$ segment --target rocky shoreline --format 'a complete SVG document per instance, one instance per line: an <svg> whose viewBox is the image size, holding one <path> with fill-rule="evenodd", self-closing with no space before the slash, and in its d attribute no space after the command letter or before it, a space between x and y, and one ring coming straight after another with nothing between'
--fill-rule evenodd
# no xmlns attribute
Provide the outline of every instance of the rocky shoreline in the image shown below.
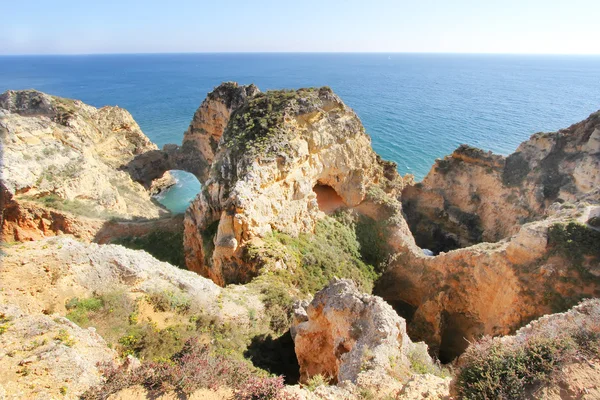
<svg viewBox="0 0 600 400"><path fill-rule="evenodd" d="M485 396L510 396L465 377L474 363L489 357L484 337L505 337L505 357L531 348L514 346L508 336L537 318L567 311L585 298L600 298L600 113L559 132L535 134L507 158L464 145L436 163L422 183L398 174L395 164L381 159L371 148L370 139L358 117L329 87L262 92L258 88L229 82L216 87L199 106L180 145L167 145L160 151L143 133L128 112L116 107L99 108L33 91L8 91L0 96L2 264L0 268L0 359L6 367L0 375L0 398L118 398L129 390L151 397L163 381L163 392L193 395L194 391L219 388L220 398L241 398L254 389L265 398L480 398L474 388L489 390ZM595 299L553 318L568 327L574 315L586 329L569 334L569 350L550 352L551 363L531 379L515 398L592 398L600 383L581 361L598 365L600 338ZM201 181L202 189L183 217L173 217L151 197L171 184L169 169L189 171ZM197 370L186 387L176 375L192 366L181 362L187 357L207 366L227 365L214 383ZM555 378L564 369L585 377L564 397ZM558 340L546 322L537 322L534 336L554 345ZM226 371L233 368L246 378L230 382ZM287 385L264 376L265 372L287 376ZM123 369L115 375L96 363Z"/></svg>

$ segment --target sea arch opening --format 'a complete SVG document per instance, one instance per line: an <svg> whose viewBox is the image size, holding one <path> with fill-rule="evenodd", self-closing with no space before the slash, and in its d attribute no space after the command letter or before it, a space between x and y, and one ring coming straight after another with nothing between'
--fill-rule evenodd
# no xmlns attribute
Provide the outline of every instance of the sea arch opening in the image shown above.
<svg viewBox="0 0 600 400"><path fill-rule="evenodd" d="M170 170L165 173L161 179L165 181L166 187L153 196L156 200L174 214L184 214L191 203L201 190L201 184L197 177L193 174L182 170Z"/></svg>

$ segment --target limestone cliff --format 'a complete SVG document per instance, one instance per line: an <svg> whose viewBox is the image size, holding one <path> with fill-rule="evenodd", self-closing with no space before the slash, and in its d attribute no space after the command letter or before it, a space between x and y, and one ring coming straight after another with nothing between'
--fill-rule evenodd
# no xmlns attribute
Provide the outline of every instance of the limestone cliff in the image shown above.
<svg viewBox="0 0 600 400"><path fill-rule="evenodd" d="M295 349L300 367L301 382L305 383L319 375L338 386L324 398L361 398L360 391L376 393L375 398L397 397L402 398L422 398L407 393L415 390L410 386L418 376L423 380L417 390L424 394L432 390L429 394L432 398L441 398L447 395L449 380L432 375L436 367L427 353L427 346L422 343L413 343L407 335L405 321L386 303L379 297L361 293L350 280L336 280L317 293L312 301L306 308L302 307L296 309L296 320L293 326ZM412 369L418 364L419 371Z"/></svg>
<svg viewBox="0 0 600 400"><path fill-rule="evenodd" d="M329 88L276 91L261 93L252 88L241 89L235 85L224 84L209 95L197 113L185 140L194 143L207 154L207 161L215 153L208 177L199 196L190 207L186 215L185 228L186 256L188 268L209 277L221 285L232 282L245 282L256 275L258 266L243 258L245 245L251 241L260 247L260 238L275 230L295 235L313 230L317 219L324 215L322 209L330 213L338 208L368 208L365 204L369 190L377 188L392 195L402 189L403 183L393 164L382 161L372 150L370 140L358 118ZM215 98L239 99L233 102L218 100L219 110L229 103L237 106L225 125L227 112L217 113L211 108ZM210 127L204 123L212 116L215 122ZM202 136L189 132L211 132ZM219 144L215 148L216 138L220 136ZM246 96L236 96L241 90ZM320 193L325 200L319 203Z"/></svg>
<svg viewBox="0 0 600 400"><path fill-rule="evenodd" d="M130 219L134 217L155 218L167 213L152 201L149 193L140 185L132 181L128 174L120 169L136 156L156 148L142 132L129 113L123 109L116 107L95 108L78 101L51 96L32 90L22 91L8 91L0 96L1 180L1 191L3 207L2 220L2 234L5 240L28 240L55 234L59 232L70 233L89 238L101 223L93 220L105 220L111 217Z"/></svg>
<svg viewBox="0 0 600 400"><path fill-rule="evenodd" d="M598 202L600 197L600 111L585 120L566 129L551 133L538 133L519 146L516 152L507 157L491 154L463 145L451 155L437 161L431 171L421 183L406 188L402 195L402 201L409 224L419 244L436 252L449 250L485 241L494 242L516 233L522 224L544 218L547 210L555 202L575 202L584 198Z"/></svg>
<svg viewBox="0 0 600 400"><path fill-rule="evenodd" d="M259 295L242 287L220 288L210 280L155 259L143 251L136 251L113 245L85 244L65 235L34 241L3 246L1 250L0 277L0 360L3 366L0 370L0 395L10 398L60 398L75 399L91 387L102 383L103 379L97 362L120 362L115 351L126 343L133 343L155 349L173 349L173 340L178 341L183 334L201 337L207 333L196 329L199 316L214 324L232 325L239 332L262 325L263 305ZM183 313L182 308L170 310L171 304L179 304L191 310ZM152 297L165 299L162 304L149 302ZM82 300L86 311L72 307ZM155 334L158 340L149 340Z"/></svg>
<svg viewBox="0 0 600 400"><path fill-rule="evenodd" d="M447 362L466 349L468 341L482 334L495 335L508 334L532 319L551 312L563 311L583 297L600 297L600 233L595 222L600 212L599 192L600 182L600 113L595 113L586 120L567 129L549 134L537 134L522 144L515 153L505 158L462 146L450 156L438 161L423 183L405 188L402 195L404 210L417 243L442 253L433 257L425 257L421 250L402 237L398 237L398 253L393 264L379 282L376 292L390 302L409 319L409 333L418 340L424 340ZM444 250L462 247L448 252Z"/></svg>

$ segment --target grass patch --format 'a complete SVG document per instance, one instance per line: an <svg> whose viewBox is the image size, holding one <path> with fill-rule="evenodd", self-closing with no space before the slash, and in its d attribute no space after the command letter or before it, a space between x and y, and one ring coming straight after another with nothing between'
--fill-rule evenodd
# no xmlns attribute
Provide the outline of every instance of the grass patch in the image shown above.
<svg viewBox="0 0 600 400"><path fill-rule="evenodd" d="M121 245L134 250L143 250L147 252L157 259L161 261L169 263L183 269L187 269L185 259L183 241L183 225L181 228L175 231L154 231L146 235L137 237L132 236L115 239L112 243Z"/></svg>
<svg viewBox="0 0 600 400"><path fill-rule="evenodd" d="M361 255L359 243L354 228L343 224L331 217L327 217L317 222L314 234L302 233L297 237L278 232L264 238L264 245L259 248L248 247L245 256L251 259L260 258L266 265L271 264L279 260L283 260L291 271L278 271L272 274L273 278L278 280L289 287L294 287L306 294L316 293L330 282L334 277L352 279L357 283L360 289L366 292L371 292L374 282L377 278L378 274L373 266L364 262Z"/></svg>

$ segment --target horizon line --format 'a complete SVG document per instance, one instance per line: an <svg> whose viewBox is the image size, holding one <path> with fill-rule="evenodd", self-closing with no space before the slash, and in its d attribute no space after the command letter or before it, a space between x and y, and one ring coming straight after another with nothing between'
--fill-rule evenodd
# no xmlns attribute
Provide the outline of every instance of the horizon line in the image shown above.
<svg viewBox="0 0 600 400"><path fill-rule="evenodd" d="M414 55L473 55L490 56L494 55L499 56L503 55L510 56L584 56L599 57L600 53L531 53L489 52L412 52L392 51L388 52L384 51L188 51L181 52L118 52L112 53L108 52L88 53L14 53L0 54L0 57L19 57L70 56L107 56L130 55L209 55L262 54L329 54L351 54Z"/></svg>

